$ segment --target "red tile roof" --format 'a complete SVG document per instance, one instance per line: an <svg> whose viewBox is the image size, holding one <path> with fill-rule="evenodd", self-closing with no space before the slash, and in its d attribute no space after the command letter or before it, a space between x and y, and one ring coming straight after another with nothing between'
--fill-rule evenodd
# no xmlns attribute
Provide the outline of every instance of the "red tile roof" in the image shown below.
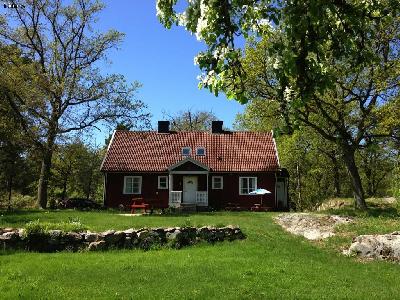
<svg viewBox="0 0 400 300"><path fill-rule="evenodd" d="M255 172L264 171L273 171L279 169L279 164L274 141L271 133L239 132L233 132L221 134L214 134L207 132L187 132L167 133L147 132L115 131L114 135L101 168L105 172L138 172L149 171L157 172L166 171L168 167L184 159L180 152L183 147L192 147L192 158L208 166L213 171L227 172L238 171L251 171ZM204 147L206 151L206 156L198 156L194 154L197 147Z"/></svg>

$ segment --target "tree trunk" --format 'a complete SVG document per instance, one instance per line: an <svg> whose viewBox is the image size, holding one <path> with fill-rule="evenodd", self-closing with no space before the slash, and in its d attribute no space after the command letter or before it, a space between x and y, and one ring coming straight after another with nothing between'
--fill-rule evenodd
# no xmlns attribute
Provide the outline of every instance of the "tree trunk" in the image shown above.
<svg viewBox="0 0 400 300"><path fill-rule="evenodd" d="M41 170L38 185L37 197L38 199L38 204L40 208L45 209L47 205L47 198L48 182L49 180L51 167L52 151L46 151L46 152L43 156L41 166Z"/></svg>
<svg viewBox="0 0 400 300"><path fill-rule="evenodd" d="M341 193L340 176L339 168L337 158L333 155L331 158L333 165L334 179L335 197L340 197Z"/></svg>
<svg viewBox="0 0 400 300"><path fill-rule="evenodd" d="M366 188L367 196L371 197L373 196L372 187L373 184L372 179L372 168L370 167L372 162L372 160L368 160L368 153L367 153L365 158L363 158L363 164L364 162L363 168L364 166L364 171L366 178Z"/></svg>
<svg viewBox="0 0 400 300"><path fill-rule="evenodd" d="M90 175L90 179L89 180L87 189L86 200L89 200L90 198L91 191L92 179L92 175Z"/></svg>
<svg viewBox="0 0 400 300"><path fill-rule="evenodd" d="M297 161L296 166L297 184L296 188L298 195L298 202L300 205L301 206L297 209L302 209L302 203L301 186L301 178L299 164Z"/></svg>
<svg viewBox="0 0 400 300"><path fill-rule="evenodd" d="M68 180L66 176L63 181L63 188L61 198L63 200L65 200L67 187L67 180Z"/></svg>
<svg viewBox="0 0 400 300"><path fill-rule="evenodd" d="M367 206L365 200L364 193L361 180L358 169L355 162L355 150L350 148L347 144L342 147L343 152L343 156L344 162L349 172L351 179L352 186L355 199L355 203L357 208L362 210L366 210Z"/></svg>
<svg viewBox="0 0 400 300"><path fill-rule="evenodd" d="M8 210L11 210L11 204L12 192L13 180L13 176L10 176L8 182Z"/></svg>

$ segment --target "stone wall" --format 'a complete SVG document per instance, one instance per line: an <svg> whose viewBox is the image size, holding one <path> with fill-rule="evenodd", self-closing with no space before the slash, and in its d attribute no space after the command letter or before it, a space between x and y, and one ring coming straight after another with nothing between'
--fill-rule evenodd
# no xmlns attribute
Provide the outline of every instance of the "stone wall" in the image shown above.
<svg viewBox="0 0 400 300"><path fill-rule="evenodd" d="M104 232L64 232L60 230L49 230L45 232L36 232L27 233L24 229L6 228L0 228L0 250L22 250L43 252L70 251L95 251L113 249L140 249L147 250L164 246L178 249L187 246L193 245L200 242L216 243L226 240L231 241L245 238L245 236L238 226L228 226L219 228L206 226L198 228L194 227L149 228L135 229L130 229L122 231L109 230Z"/></svg>

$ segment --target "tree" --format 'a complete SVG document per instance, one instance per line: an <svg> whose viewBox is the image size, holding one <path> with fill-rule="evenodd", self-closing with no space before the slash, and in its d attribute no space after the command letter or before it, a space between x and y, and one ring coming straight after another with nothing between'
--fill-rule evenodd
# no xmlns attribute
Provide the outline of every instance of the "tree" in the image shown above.
<svg viewBox="0 0 400 300"><path fill-rule="evenodd" d="M268 132L273 130L280 156L280 162L288 171L290 175L289 180L289 192L291 201L298 210L315 208L325 199L333 196L338 197L346 194L345 188L348 184L348 177L341 162L339 154L334 144L328 143L311 129L307 127L301 127L291 134L283 134L275 128L280 128L285 121L277 115L277 110L276 103L269 103L263 100L252 100L247 105L245 111L237 116L234 128L240 130L247 130L263 132Z"/></svg>
<svg viewBox="0 0 400 300"><path fill-rule="evenodd" d="M32 150L26 142L23 135L21 128L16 119L12 110L7 104L4 98L4 94L0 86L0 196L4 195L3 191L7 191L8 208L11 208L12 198L12 192L16 190L21 193L27 193L31 184L34 173L34 160L31 154Z"/></svg>
<svg viewBox="0 0 400 300"><path fill-rule="evenodd" d="M51 184L52 187L61 189L60 196L62 201L68 196L69 188L72 183L76 177L76 172L79 167L79 163L80 157L83 157L86 150L85 146L80 140L76 140L70 143L57 147L52 164L53 168Z"/></svg>
<svg viewBox="0 0 400 300"><path fill-rule="evenodd" d="M213 112L209 111L192 111L191 109L187 109L178 113L174 115L170 115L164 112L165 117L170 121L172 130L181 131L204 131L211 130L212 121L217 120L217 118Z"/></svg>
<svg viewBox="0 0 400 300"><path fill-rule="evenodd" d="M102 148L92 147L82 141L79 137L75 137L75 139L67 144L61 145L56 149L54 157L52 175L52 179L50 182L51 191L54 196L63 200L69 197L79 197L89 199L98 199L98 191L101 184L102 177L100 171L100 167L104 153Z"/></svg>
<svg viewBox="0 0 400 300"><path fill-rule="evenodd" d="M356 203L359 208L366 209L362 183L355 159L355 152L364 146L367 141L375 142L375 138L389 137L386 135L376 135L374 131L378 122L377 113L382 106L395 100L399 91L399 8L394 0L352 2L330 1L263 1L259 0L237 1L190 1L182 14L173 10L177 1L159 0L157 6L159 19L168 28L175 24L181 24L206 43L206 51L201 52L195 59L203 73L201 85L216 93L223 91L230 97L244 103L250 99L258 98L278 103L278 111L285 121L285 128L288 132L301 126L310 127L326 140L335 144L341 152L343 160L350 174ZM252 44L246 52L234 46L238 35L242 35ZM254 49L253 59L248 59L250 49Z"/></svg>
<svg viewBox="0 0 400 300"><path fill-rule="evenodd" d="M107 123L125 122L138 126L150 116L144 112L145 105L134 96L139 83L127 84L123 76L115 74L103 75L97 66L106 58L108 50L115 48L122 39L122 34L114 30L103 33L96 31L93 26L96 20L96 15L104 8L100 1L84 0L77 0L69 4L62 4L62 0L37 0L7 11L6 19L1 19L0 36L2 43L17 45L24 59L9 56L3 68L9 68L10 77L2 83L6 93L6 100L18 116L26 135L32 140L41 154L41 169L37 195L39 207L46 208L48 183L54 149L58 137L74 132L95 128ZM32 62L27 69L25 62L26 57ZM28 87L35 88L36 93L29 93ZM21 86L27 87L22 91Z"/></svg>

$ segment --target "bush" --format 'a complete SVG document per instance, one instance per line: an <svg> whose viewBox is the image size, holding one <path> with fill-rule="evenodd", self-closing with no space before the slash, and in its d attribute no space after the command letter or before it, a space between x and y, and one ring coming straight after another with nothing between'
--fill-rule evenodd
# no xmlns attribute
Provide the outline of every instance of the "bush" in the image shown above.
<svg viewBox="0 0 400 300"><path fill-rule="evenodd" d="M28 195L23 195L19 193L14 193L12 194L11 203L11 208L17 209L26 208L35 208L36 206L36 198L32 196ZM8 207L8 195L4 194L2 195L1 196L0 202L0 206L7 207Z"/></svg>
<svg viewBox="0 0 400 300"><path fill-rule="evenodd" d="M42 234L46 233L50 230L60 230L64 232L80 232L84 231L88 228L82 224L78 218L71 218L65 222L65 221L57 223L42 222L41 223L39 219L34 221L28 222L24 227L24 235L27 236L34 234Z"/></svg>

